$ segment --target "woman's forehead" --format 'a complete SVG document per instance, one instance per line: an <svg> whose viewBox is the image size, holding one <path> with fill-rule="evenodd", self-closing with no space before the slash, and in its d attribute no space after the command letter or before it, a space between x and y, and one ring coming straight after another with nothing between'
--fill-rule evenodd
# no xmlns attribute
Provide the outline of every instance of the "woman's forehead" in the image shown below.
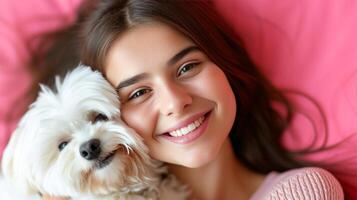
<svg viewBox="0 0 357 200"><path fill-rule="evenodd" d="M105 73L110 80L111 75L117 75L116 79L122 79L126 77L145 72L146 70L153 69L156 67L163 67L169 59L186 47L194 45L194 43L174 29L169 26L162 23L151 23L147 24L138 25L123 33L114 43L108 53L105 69Z"/></svg>

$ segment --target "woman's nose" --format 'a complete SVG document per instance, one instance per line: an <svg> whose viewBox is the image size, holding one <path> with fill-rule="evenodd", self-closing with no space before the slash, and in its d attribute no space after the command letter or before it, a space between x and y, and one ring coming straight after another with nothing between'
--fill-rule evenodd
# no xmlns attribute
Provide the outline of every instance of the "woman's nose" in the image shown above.
<svg viewBox="0 0 357 200"><path fill-rule="evenodd" d="M192 104L192 97L185 87L180 85L176 83L167 83L161 88L160 89L158 97L160 103L159 104L159 110L160 108L162 114L168 116L173 116L181 114L185 109L185 108L191 104Z"/></svg>

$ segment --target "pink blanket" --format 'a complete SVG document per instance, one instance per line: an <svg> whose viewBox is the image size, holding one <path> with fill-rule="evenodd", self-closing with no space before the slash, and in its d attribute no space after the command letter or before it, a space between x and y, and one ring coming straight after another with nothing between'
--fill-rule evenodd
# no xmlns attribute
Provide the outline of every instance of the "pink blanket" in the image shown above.
<svg viewBox="0 0 357 200"><path fill-rule="evenodd" d="M76 15L76 10L82 0L33 0L23 1L1 0L0 3L0 90L0 159L11 132L15 127L17 120L8 121L8 113L15 111L17 107L26 107L30 102L24 102L23 97L30 85L31 81L31 76L29 70L29 62L32 56L38 49L39 39L45 34L56 30L73 22Z"/></svg>
<svg viewBox="0 0 357 200"><path fill-rule="evenodd" d="M285 134L284 143L291 148L300 148L308 146L314 140L313 136L317 135L317 146L324 143L325 133L328 133L327 144L333 144L357 132L357 19L357 2L348 0L287 0L283 1L269 0L216 0L217 5L222 14L226 17L237 32L241 35L248 50L253 59L260 67L267 76L277 87L305 93L305 97L291 92L287 93L292 100L299 105L300 114L296 117L292 126ZM312 159L324 159L341 163L336 166L345 172L354 174L354 176L338 176L345 186L345 190L357 197L357 158L355 148L357 142L356 137L349 140L349 142L327 153L312 157ZM320 116L318 108L308 98L314 98L323 111L326 119ZM315 124L316 131L314 131L311 121Z"/></svg>

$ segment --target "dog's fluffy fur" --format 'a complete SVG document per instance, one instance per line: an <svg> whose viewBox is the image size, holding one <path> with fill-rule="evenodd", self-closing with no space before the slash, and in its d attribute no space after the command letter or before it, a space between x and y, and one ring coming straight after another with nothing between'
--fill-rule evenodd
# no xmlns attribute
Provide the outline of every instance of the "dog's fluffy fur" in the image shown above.
<svg viewBox="0 0 357 200"><path fill-rule="evenodd" d="M63 81L56 77L54 91L43 85L37 99L30 107L28 111L22 118L5 151L2 164L4 175L13 181L13 183L27 193L39 193L60 196L67 196L75 199L185 199L188 193L185 187L179 184L173 176L167 174L165 166L149 157L147 148L144 144L141 137L121 121L119 108L120 102L114 89L102 76L99 72L95 72L85 66L80 66L66 75ZM80 153L80 146L91 139L98 139L100 143L100 153L98 158L87 160ZM113 155L112 159L107 159L109 155Z"/></svg>

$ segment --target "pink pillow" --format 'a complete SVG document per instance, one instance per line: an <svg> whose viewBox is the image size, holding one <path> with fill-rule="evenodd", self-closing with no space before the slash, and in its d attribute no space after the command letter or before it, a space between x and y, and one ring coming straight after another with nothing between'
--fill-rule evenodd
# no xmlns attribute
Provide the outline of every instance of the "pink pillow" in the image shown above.
<svg viewBox="0 0 357 200"><path fill-rule="evenodd" d="M75 19L77 9L82 0L29 0L25 1L1 0L0 3L0 90L0 161L4 150L12 131L17 123L17 119L9 122L7 113L14 111L14 106L23 108L28 106L29 102L24 102L23 98L31 84L32 79L29 68L29 62L33 54L38 51L39 39L42 35L50 33L72 23Z"/></svg>
<svg viewBox="0 0 357 200"><path fill-rule="evenodd" d="M279 88L299 91L316 100L323 110L327 121L327 129L324 129L324 121L315 105L303 96L289 93L289 97L298 104L301 111L311 117L317 128L318 144L323 144L324 131L328 131L328 144L333 144L356 132L357 128L357 15L357 3L349 0L287 0L283 1L271 0L215 0L219 11L226 17L233 27L241 36L252 58L271 81ZM347 158L349 166L346 172L354 173L355 177L338 176L343 183L346 191L357 198L357 157L354 148L357 144L357 139L351 139L349 145L344 145L340 148L333 150L326 154L312 157L311 159L326 159L341 163ZM304 147L310 144L313 139L314 131L308 119L302 114L298 114L292 126L285 135L284 141L287 146L293 149ZM346 166L342 164L341 169Z"/></svg>

